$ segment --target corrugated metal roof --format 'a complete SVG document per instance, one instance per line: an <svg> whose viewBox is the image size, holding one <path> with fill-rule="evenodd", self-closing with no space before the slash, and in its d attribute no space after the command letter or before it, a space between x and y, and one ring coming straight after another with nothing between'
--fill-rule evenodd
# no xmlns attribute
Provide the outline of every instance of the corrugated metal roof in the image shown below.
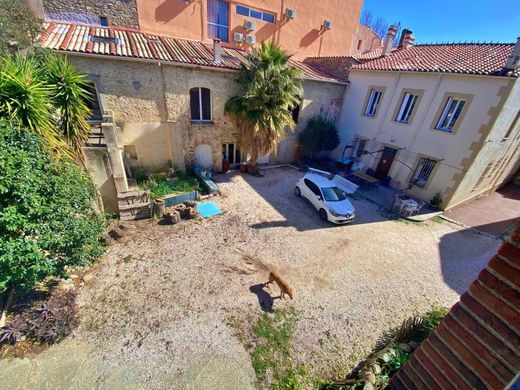
<svg viewBox="0 0 520 390"><path fill-rule="evenodd" d="M172 63L189 64L207 67L239 70L242 64L247 65L246 51L232 48L222 48L223 55L220 63L214 63L212 44L149 34L136 30L117 27L92 27L80 25L59 23L44 23L44 31L38 40L43 47L63 52L103 55L115 57L122 57L154 60ZM346 84L347 80L327 73L303 62L291 59L291 65L302 71L305 79L320 81Z"/></svg>

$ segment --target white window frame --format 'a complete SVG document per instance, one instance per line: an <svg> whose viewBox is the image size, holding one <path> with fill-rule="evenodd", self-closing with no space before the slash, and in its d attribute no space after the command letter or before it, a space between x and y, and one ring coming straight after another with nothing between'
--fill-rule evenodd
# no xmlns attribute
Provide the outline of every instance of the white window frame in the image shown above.
<svg viewBox="0 0 520 390"><path fill-rule="evenodd" d="M421 157L413 174L412 181L413 185L421 188L425 188L427 184L431 177L432 173L435 168L438 161L427 157ZM428 163L429 169L426 170L426 173L423 172L423 170Z"/></svg>
<svg viewBox="0 0 520 390"><path fill-rule="evenodd" d="M401 123L409 123L410 118L412 114L418 99L418 95L415 95L409 92L405 92L402 99L400 108L396 117L394 121ZM409 102L410 100L410 104L408 104Z"/></svg>
<svg viewBox="0 0 520 390"><path fill-rule="evenodd" d="M211 35L208 30L208 33L209 38L218 38L225 42L229 42L230 26L230 14L231 10L229 2L228 3L228 25L225 25L213 22L207 21L207 24L213 26L226 28L227 30L227 35L226 39L217 36L209 36L210 35ZM209 20L209 16L208 14L208 18Z"/></svg>
<svg viewBox="0 0 520 390"><path fill-rule="evenodd" d="M212 122L213 118L212 117L212 93L211 89L204 87L194 87L189 90L196 89L198 90L199 108L199 118L201 119L191 119L192 122ZM208 90L209 92L209 108L210 118L208 119L202 119L203 117L202 96L202 90L203 88ZM191 115L191 101L190 103L190 117ZM191 92L189 95L191 100Z"/></svg>
<svg viewBox="0 0 520 390"><path fill-rule="evenodd" d="M264 11L259 10L242 4L235 4L235 14L242 16L249 17L253 18L254 19L263 21L267 23L275 24L276 22L276 14L270 12ZM248 15L243 15L238 13L237 8L240 7L244 8L248 10ZM273 17L273 22L268 21L264 19L264 13ZM251 15L252 11L255 12L260 13L262 17L258 18L256 17Z"/></svg>
<svg viewBox="0 0 520 390"><path fill-rule="evenodd" d="M382 95L382 91L376 90L377 89L372 89L371 88L370 93L364 113L365 116L374 117L376 116L378 106L380 102Z"/></svg>
<svg viewBox="0 0 520 390"><path fill-rule="evenodd" d="M462 104L461 111L463 110L466 103L466 101L462 99L456 99L449 96L446 104L442 113L435 127L435 129L448 132L452 132L455 125L460 116L460 113L454 121L454 115L457 111L460 105ZM450 115L450 108L453 102L455 102L455 106L453 110ZM447 125L443 127L442 124L447 118L448 120Z"/></svg>

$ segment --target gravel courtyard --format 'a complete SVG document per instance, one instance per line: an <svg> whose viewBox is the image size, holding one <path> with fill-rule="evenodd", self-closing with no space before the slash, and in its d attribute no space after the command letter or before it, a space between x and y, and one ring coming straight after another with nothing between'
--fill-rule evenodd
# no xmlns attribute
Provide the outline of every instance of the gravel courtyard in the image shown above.
<svg viewBox="0 0 520 390"><path fill-rule="evenodd" d="M266 169L264 177L255 177L234 173L217 177L223 195L215 200L225 213L207 220L184 222L171 226L145 221L133 223L122 242L111 246L95 272L94 281L80 289L81 325L70 342L80 343L82 349L88 350L91 361L103 362L91 370L99 374L95 384L111 383L112 377L132 388L250 388L254 386L254 373L249 355L229 323L248 326L258 313L292 305L299 314L295 335L293 356L313 374L328 375L348 367L353 358L363 356L383 332L412 314L425 311L435 304L451 306L484 266L500 244L499 240L444 222L432 221L420 224L388 219L378 206L356 195L352 201L358 211L355 223L344 226L334 226L322 221L310 205L293 195L294 182L303 174L291 168ZM277 270L295 288L294 300L270 300L279 293L276 286L262 290L259 284L266 281L269 270Z"/></svg>

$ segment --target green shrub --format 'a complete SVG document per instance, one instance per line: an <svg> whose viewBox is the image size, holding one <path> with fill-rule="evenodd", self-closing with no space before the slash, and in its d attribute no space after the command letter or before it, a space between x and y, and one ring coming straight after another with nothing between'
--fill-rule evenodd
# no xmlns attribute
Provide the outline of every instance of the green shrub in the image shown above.
<svg viewBox="0 0 520 390"><path fill-rule="evenodd" d="M106 225L104 217L96 213L92 208L97 196L97 192L89 176L68 159L57 160L46 152L43 143L40 138L29 131L10 127L0 120L0 293L12 287L25 292L49 276L63 276L65 266L83 265L97 258L103 251L101 236Z"/></svg>
<svg viewBox="0 0 520 390"><path fill-rule="evenodd" d="M430 202L433 206L437 207L441 206L440 205L443 201L442 197L440 193L436 193L433 197Z"/></svg>
<svg viewBox="0 0 520 390"><path fill-rule="evenodd" d="M435 307L422 316L423 322L421 332L421 336L423 340L427 338L430 333L438 326L443 319L448 313L449 309L445 307Z"/></svg>
<svg viewBox="0 0 520 390"><path fill-rule="evenodd" d="M310 119L306 127L298 136L298 141L299 143L309 155L312 159L317 153L324 152L329 152L335 149L340 144L337 128L333 121L322 116L316 116Z"/></svg>
<svg viewBox="0 0 520 390"><path fill-rule="evenodd" d="M141 183L141 188L150 190L150 196L152 200L177 192L183 192L200 191L199 183L196 177L181 171L177 173L175 178L171 178L166 174L151 174L146 182Z"/></svg>

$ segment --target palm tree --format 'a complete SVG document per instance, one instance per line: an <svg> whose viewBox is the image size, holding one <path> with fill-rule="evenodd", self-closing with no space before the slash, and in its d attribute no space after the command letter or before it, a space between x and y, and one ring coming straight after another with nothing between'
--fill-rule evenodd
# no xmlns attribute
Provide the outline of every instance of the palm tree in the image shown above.
<svg viewBox="0 0 520 390"><path fill-rule="evenodd" d="M233 96L226 103L224 111L236 120L239 130L238 143L242 151L250 155L249 163L255 166L259 155L271 152L285 135L287 129L293 130L295 124L292 118L291 109L298 104L302 93L301 72L291 66L289 62L290 56L273 42L269 43L262 43L260 48L254 49L247 57L249 65L242 65L238 81L244 92L241 96Z"/></svg>
<svg viewBox="0 0 520 390"><path fill-rule="evenodd" d="M72 150L74 156L82 161L84 160L83 148L87 140L90 127L86 119L92 114L85 101L91 98L88 88L88 84L86 78L81 74L77 70L65 57L53 55L49 57L46 66L46 76L45 78L51 89L52 104L57 112L56 123L58 130Z"/></svg>
<svg viewBox="0 0 520 390"><path fill-rule="evenodd" d="M86 120L91 113L85 102L89 97L86 80L65 58L46 52L29 53L7 56L0 64L0 118L5 118L9 122L18 124L22 127L37 134L44 140L46 145L60 156L74 157L82 163L84 158L82 149L87 139L90 128Z"/></svg>

